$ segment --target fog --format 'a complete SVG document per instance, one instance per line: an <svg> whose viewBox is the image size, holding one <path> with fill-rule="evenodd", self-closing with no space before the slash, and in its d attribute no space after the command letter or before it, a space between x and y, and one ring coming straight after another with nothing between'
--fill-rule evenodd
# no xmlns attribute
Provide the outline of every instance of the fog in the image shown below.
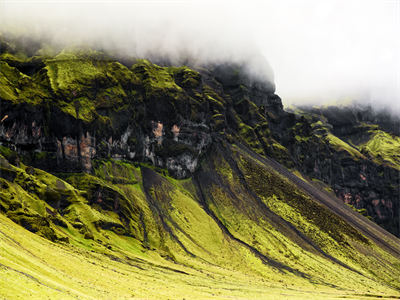
<svg viewBox="0 0 400 300"><path fill-rule="evenodd" d="M282 97L284 104L319 104L339 102L343 103L353 100L379 107L387 107L400 114L400 0L361 1L352 0L244 1L58 1L0 1L0 31L27 35L37 38L47 38L52 44L87 46L114 51L124 55L144 57L159 55L177 62L189 57L200 63L232 61L246 62L254 75L273 77L264 60L268 61L273 70L277 93Z"/></svg>

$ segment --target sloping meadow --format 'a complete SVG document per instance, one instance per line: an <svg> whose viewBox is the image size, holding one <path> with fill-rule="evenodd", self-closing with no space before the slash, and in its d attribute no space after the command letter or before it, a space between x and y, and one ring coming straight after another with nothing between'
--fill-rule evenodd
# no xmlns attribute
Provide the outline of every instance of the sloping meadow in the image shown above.
<svg viewBox="0 0 400 300"><path fill-rule="evenodd" d="M344 220L316 201L266 164L233 146L225 145L214 148L193 178L176 180L147 165L112 160L96 162L94 175L83 173L54 175L22 164L12 166L2 155L1 160L1 210L5 216L48 240L41 239L3 218L1 233L2 295L9 297L22 294L91 298L126 297L164 298L170 295L198 298L222 296L261 298L268 294L282 293L299 297L304 293L317 296L324 292L328 296L398 295L400 270L398 255L381 248ZM27 282L20 291L6 287L16 280ZM112 281L118 281L118 289L112 286Z"/></svg>

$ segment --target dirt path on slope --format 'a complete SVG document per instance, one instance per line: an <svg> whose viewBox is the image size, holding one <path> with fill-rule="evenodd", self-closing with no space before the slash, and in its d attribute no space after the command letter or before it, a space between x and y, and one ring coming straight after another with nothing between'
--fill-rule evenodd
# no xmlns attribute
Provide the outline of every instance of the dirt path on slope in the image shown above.
<svg viewBox="0 0 400 300"><path fill-rule="evenodd" d="M262 156L250 150L243 145L237 144L239 150L268 166L288 179L307 194L319 203L325 206L330 210L342 218L348 223L378 245L396 257L400 258L400 240L396 237L382 228L380 226L354 211L343 203L343 201L332 195L324 191L320 190L311 184L302 180L291 172L285 167L271 158Z"/></svg>

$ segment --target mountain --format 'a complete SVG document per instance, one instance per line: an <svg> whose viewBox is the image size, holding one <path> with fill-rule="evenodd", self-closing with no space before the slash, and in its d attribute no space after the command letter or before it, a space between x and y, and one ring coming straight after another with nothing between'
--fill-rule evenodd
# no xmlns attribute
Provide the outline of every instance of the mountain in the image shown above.
<svg viewBox="0 0 400 300"><path fill-rule="evenodd" d="M2 38L0 46L0 185L0 295L5 298L106 298L184 299L346 298L400 298L400 240L394 235L399 235L399 134L396 130L396 119L358 108L296 108L293 112L285 111L272 81L253 78L243 65L231 63L202 66L174 66L142 59L127 59L88 49L67 49L52 52L40 45Z"/></svg>

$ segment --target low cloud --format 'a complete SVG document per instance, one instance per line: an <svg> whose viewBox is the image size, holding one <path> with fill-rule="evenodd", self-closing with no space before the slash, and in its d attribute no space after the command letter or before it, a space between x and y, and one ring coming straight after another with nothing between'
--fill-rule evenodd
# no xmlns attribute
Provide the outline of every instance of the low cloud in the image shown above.
<svg viewBox="0 0 400 300"><path fill-rule="evenodd" d="M13 32L39 38L46 38L54 44L65 45L85 45L117 52L123 55L144 57L158 55L167 57L176 63L189 56L199 63L215 63L227 61L247 62L253 73L259 76L273 77L265 61L267 60L274 70L277 92L286 104L319 104L328 102L354 100L378 107L390 107L392 111L400 112L400 18L400 2L396 0L377 1L359 0L247 1L84 1L4 1L0 2L0 31Z"/></svg>

